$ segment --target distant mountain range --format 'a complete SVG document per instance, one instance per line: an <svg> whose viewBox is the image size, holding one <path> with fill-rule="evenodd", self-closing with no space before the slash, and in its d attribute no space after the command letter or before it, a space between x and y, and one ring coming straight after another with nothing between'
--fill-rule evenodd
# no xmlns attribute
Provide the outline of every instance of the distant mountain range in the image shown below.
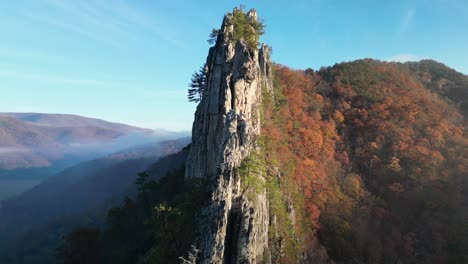
<svg viewBox="0 0 468 264"><path fill-rule="evenodd" d="M36 125L52 127L67 127L71 128L86 127L91 127L110 130L115 131L126 134L132 133L151 132L153 130L141 128L119 123L109 122L104 120L92 118L84 117L76 115L60 114L29 113L0 113L0 116L13 118L17 120L35 124Z"/></svg>
<svg viewBox="0 0 468 264"><path fill-rule="evenodd" d="M0 207L0 263L4 263L1 259L10 252L10 247L21 249L26 248L35 248L34 252L25 253L20 255L36 254L45 257L53 257L52 251L65 233L78 226L93 223L102 223L108 208L120 204L126 195L132 196L136 191L133 183L137 178L136 173L146 170L153 178L162 177L170 170L183 166L187 151L178 152L191 141L188 137L180 139L142 145L114 153L102 158L80 163L50 177L32 189L13 199L2 202L3 206ZM17 242L27 247L18 246ZM34 261L29 263L38 263Z"/></svg>
<svg viewBox="0 0 468 264"><path fill-rule="evenodd" d="M190 142L189 132L174 132L161 129L153 130L74 115L34 113L0 113L0 189L0 256L5 248L18 248L14 241L18 241L22 244L30 244L39 249L48 251L35 254L48 257L52 256L51 251L56 246L64 234L77 226L94 221L102 222L109 206L119 205L125 195L131 195L136 192L132 185L137 173L148 169L153 178L165 175L167 171L182 166L186 153L178 154L165 158L161 157L178 152ZM48 226L60 226L51 237ZM0 263L6 263L1 256Z"/></svg>
<svg viewBox="0 0 468 264"><path fill-rule="evenodd" d="M76 162L96 157L138 144L170 139L188 135L188 133L176 133L164 130L153 130L116 123L108 122L103 120L73 115L33 113L0 113L0 170L9 170L31 168L46 168L67 160L66 165L76 164Z"/></svg>

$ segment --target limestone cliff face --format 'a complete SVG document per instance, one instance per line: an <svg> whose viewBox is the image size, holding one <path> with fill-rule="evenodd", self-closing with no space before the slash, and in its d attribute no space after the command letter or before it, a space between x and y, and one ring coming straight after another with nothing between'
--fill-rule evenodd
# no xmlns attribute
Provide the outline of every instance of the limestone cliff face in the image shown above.
<svg viewBox="0 0 468 264"><path fill-rule="evenodd" d="M186 178L200 177L209 179L212 195L208 206L204 208L201 226L201 235L196 245L200 251L199 259L201 263L257 263L268 254L268 228L269 222L268 203L265 190L255 193L255 199L249 199L244 195L241 186L241 178L236 171L242 160L257 148L254 143L254 138L260 134L260 118L262 89L271 90L269 58L268 49L264 45L258 50L252 50L241 40L236 42L232 41L234 27L232 23L233 15L229 12L224 18L215 46L210 48L206 63L206 88L202 99L196 110L193 126L191 147L186 167ZM252 10L245 16L249 20L257 20L256 12ZM258 180L263 180L260 174Z"/></svg>

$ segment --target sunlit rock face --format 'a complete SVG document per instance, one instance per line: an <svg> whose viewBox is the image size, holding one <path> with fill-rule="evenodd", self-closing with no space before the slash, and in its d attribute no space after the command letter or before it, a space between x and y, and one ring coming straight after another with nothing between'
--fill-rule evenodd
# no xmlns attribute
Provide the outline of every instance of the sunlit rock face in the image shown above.
<svg viewBox="0 0 468 264"><path fill-rule="evenodd" d="M192 133L192 143L186 167L186 178L205 178L209 180L212 195L209 203L203 210L200 229L201 233L196 245L200 251L200 263L255 263L261 260L268 251L268 227L269 223L268 204L265 189L257 193L255 199L249 199L243 195L241 188L241 179L236 171L242 160L257 148L254 143L255 137L259 135L261 126L260 118L262 91L271 92L270 67L268 48L263 44L259 50L249 48L242 40L236 42L232 41L234 28L232 24L233 14L228 12L224 18L215 46L210 48L206 63L206 87L201 101L196 110ZM257 19L255 10L250 10L246 16L248 21Z"/></svg>

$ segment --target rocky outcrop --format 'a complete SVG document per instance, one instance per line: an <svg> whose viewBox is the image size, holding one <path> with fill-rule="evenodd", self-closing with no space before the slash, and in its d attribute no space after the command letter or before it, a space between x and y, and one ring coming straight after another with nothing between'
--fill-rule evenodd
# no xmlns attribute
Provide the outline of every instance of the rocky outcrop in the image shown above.
<svg viewBox="0 0 468 264"><path fill-rule="evenodd" d="M232 22L233 14L228 12L225 16L214 47L210 48L206 63L206 85L203 97L196 111L192 134L192 143L186 166L186 178L207 178L212 192L210 202L203 211L200 229L201 235L197 242L197 247L200 251L199 259L201 263L257 263L268 255L268 237L269 215L266 190L257 191L254 198L246 198L241 187L241 178L236 171L243 159L256 150L254 139L260 134L261 123L260 119L262 90L271 91L269 53L265 44L258 50L250 48L242 40L233 42L234 26ZM246 14L247 21L257 20L255 9ZM263 175L258 175L260 181Z"/></svg>

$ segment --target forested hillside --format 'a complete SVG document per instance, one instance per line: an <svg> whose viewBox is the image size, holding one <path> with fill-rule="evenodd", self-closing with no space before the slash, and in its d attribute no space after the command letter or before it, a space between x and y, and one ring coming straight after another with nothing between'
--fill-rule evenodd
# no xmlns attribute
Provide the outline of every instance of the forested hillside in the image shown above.
<svg viewBox="0 0 468 264"><path fill-rule="evenodd" d="M189 142L189 138L142 145L118 152L99 159L81 163L52 176L32 189L13 199L4 202L0 212L0 263L32 264L43 263L53 263L54 257L54 250L60 243L62 236L74 229L83 225L99 226L103 224L108 208L121 204L123 197L134 197L137 191L133 184L136 173L146 170L151 179L161 178L168 172L183 165L185 161L184 153L174 154Z"/></svg>
<svg viewBox="0 0 468 264"><path fill-rule="evenodd" d="M283 173L279 186L297 185L299 201L303 200L309 222L320 242L325 247L330 258L338 262L356 263L462 263L466 255L466 242L467 182L466 152L467 142L464 132L466 121L453 101L466 102L466 98L441 99L440 94L450 94L453 90L445 91L443 85L436 94L432 85L419 81L421 75L444 76L446 83L456 83L460 80L466 80L466 76L444 67L452 76L439 72L428 73L423 69L441 67L439 63L428 61L398 65L365 59L318 70L294 71L283 66L276 66L276 97L265 120L264 134L266 139L267 164L278 166ZM283 195L294 197L294 192L283 188ZM296 220L305 220L303 215Z"/></svg>

